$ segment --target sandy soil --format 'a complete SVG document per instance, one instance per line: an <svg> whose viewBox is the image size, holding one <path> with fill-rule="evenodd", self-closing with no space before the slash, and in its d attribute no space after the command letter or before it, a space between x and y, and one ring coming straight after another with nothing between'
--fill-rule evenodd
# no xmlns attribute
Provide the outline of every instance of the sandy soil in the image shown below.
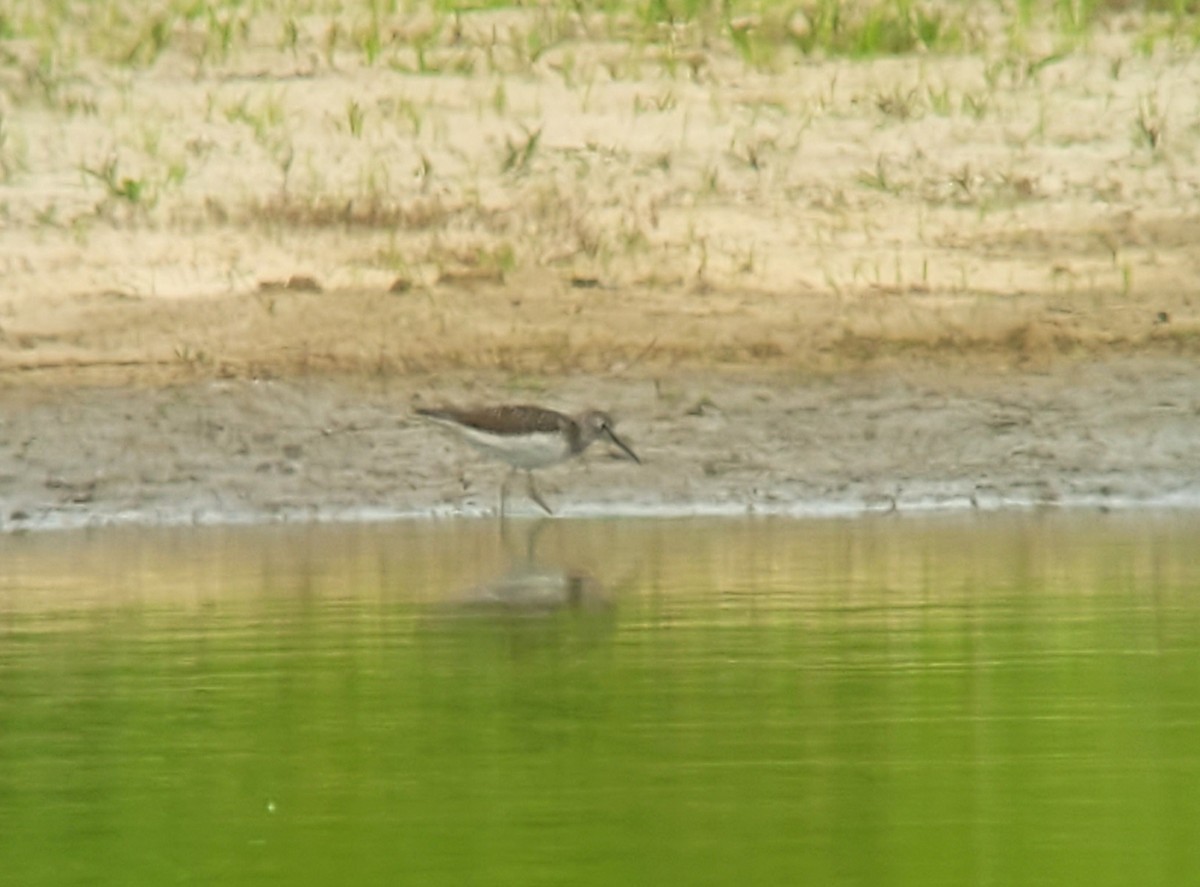
<svg viewBox="0 0 1200 887"><path fill-rule="evenodd" d="M535 12L462 16L457 33L439 32L423 61L437 70L411 72L413 20L394 21L386 64L344 48L321 49L327 21L302 20L291 50L279 49L277 23L254 21L243 46L216 61L200 53L186 23L152 63L132 66L85 55L51 87L31 45L9 41L0 157L0 527L8 529L106 523L341 518L490 511L502 473L409 417L414 402L534 401L570 410L595 405L614 410L645 467L593 453L584 466L547 471L543 490L562 513L880 510L936 505L1200 503L1200 59L1187 49L1137 52L1138 18L1114 18L1082 48L1054 57L1051 37L962 57L914 56L858 61L786 55L751 67L730 46L679 33L653 47L592 36L586 22L558 22L558 42L532 59L517 52L544 23Z"/></svg>

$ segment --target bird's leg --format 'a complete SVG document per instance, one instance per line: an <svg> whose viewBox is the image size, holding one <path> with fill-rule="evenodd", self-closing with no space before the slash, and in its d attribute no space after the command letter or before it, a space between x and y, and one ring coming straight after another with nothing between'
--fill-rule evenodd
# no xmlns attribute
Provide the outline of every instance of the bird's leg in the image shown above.
<svg viewBox="0 0 1200 887"><path fill-rule="evenodd" d="M506 473L501 485L500 494L500 516L502 520L505 516L506 510L507 488L512 476L516 473L516 469L512 468Z"/></svg>
<svg viewBox="0 0 1200 887"><path fill-rule="evenodd" d="M527 488L529 496L549 515L553 515L553 511L545 502L541 497L535 487L532 471L527 471Z"/></svg>
<svg viewBox="0 0 1200 887"><path fill-rule="evenodd" d="M527 538L526 555L526 565L532 569L536 563L536 547L538 539L547 522L544 518L539 518Z"/></svg>

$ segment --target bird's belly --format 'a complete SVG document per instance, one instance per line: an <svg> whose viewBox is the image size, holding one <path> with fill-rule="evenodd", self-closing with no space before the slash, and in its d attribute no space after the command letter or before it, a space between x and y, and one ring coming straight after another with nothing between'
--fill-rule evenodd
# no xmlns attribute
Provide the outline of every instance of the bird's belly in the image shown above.
<svg viewBox="0 0 1200 887"><path fill-rule="evenodd" d="M484 454L501 460L517 468L528 470L545 467L562 461L570 455L569 447L561 435L547 433L530 435L513 436L467 433L463 436L471 445Z"/></svg>

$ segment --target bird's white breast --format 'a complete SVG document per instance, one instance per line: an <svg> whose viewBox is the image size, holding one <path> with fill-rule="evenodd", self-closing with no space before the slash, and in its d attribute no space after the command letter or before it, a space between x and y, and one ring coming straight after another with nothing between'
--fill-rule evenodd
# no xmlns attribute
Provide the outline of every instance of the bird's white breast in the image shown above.
<svg viewBox="0 0 1200 887"><path fill-rule="evenodd" d="M545 467L563 461L571 454L567 440L560 434L542 433L515 435L499 435L485 432L466 426L444 423L449 428L455 432L465 441L484 454L503 461L515 467L528 470Z"/></svg>

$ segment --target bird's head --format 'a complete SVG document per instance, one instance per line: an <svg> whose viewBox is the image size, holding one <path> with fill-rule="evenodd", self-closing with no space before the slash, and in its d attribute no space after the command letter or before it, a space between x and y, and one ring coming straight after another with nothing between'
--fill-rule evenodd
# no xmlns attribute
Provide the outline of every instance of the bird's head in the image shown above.
<svg viewBox="0 0 1200 887"><path fill-rule="evenodd" d="M608 414L602 411L589 411L577 419L581 429L583 441L586 445L597 439L606 438L616 445L634 461L640 464L641 460L628 445L617 436L614 429L614 421Z"/></svg>

